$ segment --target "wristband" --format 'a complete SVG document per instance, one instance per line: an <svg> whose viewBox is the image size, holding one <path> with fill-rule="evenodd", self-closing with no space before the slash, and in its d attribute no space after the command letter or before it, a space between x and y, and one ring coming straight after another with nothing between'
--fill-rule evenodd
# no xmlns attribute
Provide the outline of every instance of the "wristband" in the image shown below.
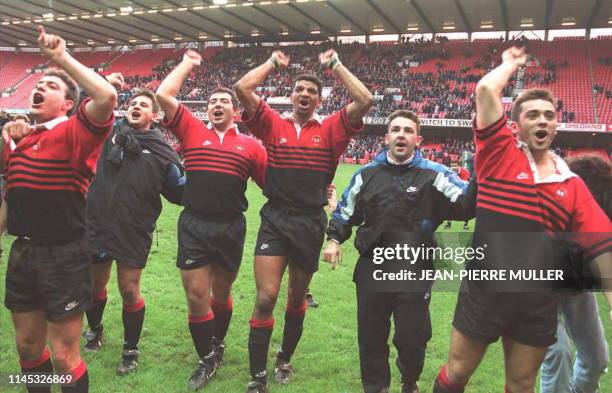
<svg viewBox="0 0 612 393"><path fill-rule="evenodd" d="M271 63L275 70L277 70L279 68L280 64L275 56L272 56L267 60Z"/></svg>
<svg viewBox="0 0 612 393"><path fill-rule="evenodd" d="M328 68L333 71L335 71L336 68L342 64L338 58L336 57L335 56L328 64Z"/></svg>

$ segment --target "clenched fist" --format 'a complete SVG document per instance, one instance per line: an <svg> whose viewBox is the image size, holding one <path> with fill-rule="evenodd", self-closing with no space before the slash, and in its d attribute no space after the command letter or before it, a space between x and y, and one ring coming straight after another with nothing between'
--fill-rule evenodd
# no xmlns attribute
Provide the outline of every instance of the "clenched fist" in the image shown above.
<svg viewBox="0 0 612 393"><path fill-rule="evenodd" d="M521 67L525 66L527 60L527 56L526 52L525 47L518 48L520 47L513 46L505 50L502 55L502 61L505 63L512 63L517 67Z"/></svg>
<svg viewBox="0 0 612 393"><path fill-rule="evenodd" d="M117 72L116 73L112 73L106 76L106 80L118 91L122 90L124 88L125 84L124 79L121 73Z"/></svg>
<svg viewBox="0 0 612 393"><path fill-rule="evenodd" d="M24 137L30 134L33 130L35 129L22 119L17 120L9 122L5 124L2 130L2 140L5 145L9 144L11 140L17 142Z"/></svg>
<svg viewBox="0 0 612 393"><path fill-rule="evenodd" d="M341 64L338 55L336 51L332 49L331 49L324 52L319 55L319 59L322 67L325 68L333 70L338 66Z"/></svg>
<svg viewBox="0 0 612 393"><path fill-rule="evenodd" d="M269 61L273 64L276 69L281 68L287 68L290 62L290 57L286 55L281 51L276 50L272 53L270 58Z"/></svg>
<svg viewBox="0 0 612 393"><path fill-rule="evenodd" d="M185 63L192 65L193 67L200 66L202 61L202 59L201 55L197 52L193 50L188 50L183 56L182 62Z"/></svg>

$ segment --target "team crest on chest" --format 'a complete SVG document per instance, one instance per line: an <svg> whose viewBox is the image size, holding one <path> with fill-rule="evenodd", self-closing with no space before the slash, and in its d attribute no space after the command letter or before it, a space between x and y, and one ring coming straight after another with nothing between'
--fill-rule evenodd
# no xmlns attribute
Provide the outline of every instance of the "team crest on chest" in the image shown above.
<svg viewBox="0 0 612 393"><path fill-rule="evenodd" d="M560 187L555 191L555 199L559 200L563 199L567 196L567 192L564 188Z"/></svg>
<svg viewBox="0 0 612 393"><path fill-rule="evenodd" d="M33 145L32 149L35 151L39 151L41 148L41 144L39 143L35 143L37 144Z"/></svg>
<svg viewBox="0 0 612 393"><path fill-rule="evenodd" d="M312 137L312 142L317 145L319 145L321 142L321 137L318 135L316 135Z"/></svg>
<svg viewBox="0 0 612 393"><path fill-rule="evenodd" d="M245 148L241 145L236 145L235 148L240 151L243 151L244 149Z"/></svg>

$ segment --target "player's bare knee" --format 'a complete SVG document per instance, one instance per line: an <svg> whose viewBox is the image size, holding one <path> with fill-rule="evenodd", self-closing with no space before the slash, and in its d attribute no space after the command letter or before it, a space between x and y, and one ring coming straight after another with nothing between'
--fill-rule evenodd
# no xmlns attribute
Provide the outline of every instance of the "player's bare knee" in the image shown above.
<svg viewBox="0 0 612 393"><path fill-rule="evenodd" d="M447 365L447 375L451 382L455 384L466 384L469 380L471 376L471 372L470 368L459 359L451 357Z"/></svg>
<svg viewBox="0 0 612 393"><path fill-rule="evenodd" d="M257 299L255 307L258 314L263 315L271 315L273 311L277 298L277 293L269 291L258 291L257 295Z"/></svg>
<svg viewBox="0 0 612 393"><path fill-rule="evenodd" d="M189 310L191 314L198 315L203 315L210 312L210 299L209 292L205 288L195 287L189 287L186 291L187 301Z"/></svg>
<svg viewBox="0 0 612 393"><path fill-rule="evenodd" d="M16 345L19 356L21 360L32 361L38 359L42 354L44 350L45 346L44 340L18 339Z"/></svg>
<svg viewBox="0 0 612 393"><path fill-rule="evenodd" d="M122 297L123 303L131 305L135 304L139 302L141 298L140 289L138 284L130 283L124 286L120 286L120 292Z"/></svg>
<svg viewBox="0 0 612 393"><path fill-rule="evenodd" d="M65 372L69 372L75 369L80 363L81 359L79 351L69 348L55 348L52 352L52 357L54 366L57 370Z"/></svg>
<svg viewBox="0 0 612 393"><path fill-rule="evenodd" d="M231 296L231 287L223 288L217 287L213 287L212 296L213 299L218 303L226 303L229 299Z"/></svg>

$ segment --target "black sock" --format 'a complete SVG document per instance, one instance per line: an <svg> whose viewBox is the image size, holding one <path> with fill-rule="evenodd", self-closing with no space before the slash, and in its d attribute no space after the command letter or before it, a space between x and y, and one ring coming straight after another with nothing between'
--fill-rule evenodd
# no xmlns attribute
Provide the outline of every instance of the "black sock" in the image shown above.
<svg viewBox="0 0 612 393"><path fill-rule="evenodd" d="M50 353L48 349L49 348L45 348L42 355L37 359L33 361L27 361L21 360L20 363L22 372L24 375L29 374L53 373L53 367L50 358ZM26 386L28 393L51 393L51 386Z"/></svg>
<svg viewBox="0 0 612 393"><path fill-rule="evenodd" d="M106 290L104 290L97 294L96 294L91 306L86 312L87 319L89 326L91 330L97 332L100 328L102 324L102 320L105 307L107 303L107 294Z"/></svg>
<svg viewBox="0 0 612 393"><path fill-rule="evenodd" d="M212 339L215 329L215 316L213 312L209 312L207 315L198 317L196 316L189 315L189 329L197 352L200 359L203 359L212 352Z"/></svg>
<svg viewBox="0 0 612 393"><path fill-rule="evenodd" d="M214 337L220 340L224 340L232 317L233 309L233 301L231 295L225 303L221 303L217 302L213 299L211 299L211 306L214 314L215 322L215 328Z"/></svg>
<svg viewBox="0 0 612 393"><path fill-rule="evenodd" d="M248 343L250 370L251 375L253 380L266 384L267 384L267 377L266 373L267 369L267 358L271 336L274 324L274 318L269 318L271 319L261 321L259 320L250 320L250 331Z"/></svg>
<svg viewBox="0 0 612 393"><path fill-rule="evenodd" d="M70 382L70 386L62 386L61 389L62 393L88 393L89 389L89 379L88 375L87 366L82 359L80 365L74 370L69 374L72 374L74 379Z"/></svg>
<svg viewBox="0 0 612 393"><path fill-rule="evenodd" d="M293 308L287 305L285 316L285 322L283 334L283 339L280 354L279 352L279 357L288 362L294 353L302 334L305 315L307 304L305 301L300 308Z"/></svg>
<svg viewBox="0 0 612 393"><path fill-rule="evenodd" d="M453 384L449 379L447 375L447 367L445 364L441 369L435 381L433 389L433 393L463 393L465 385Z"/></svg>
<svg viewBox="0 0 612 393"><path fill-rule="evenodd" d="M128 305L124 304L122 313L124 329L124 349L129 350L135 350L137 349L143 325L145 312L145 302L141 297L140 301L133 305Z"/></svg>

